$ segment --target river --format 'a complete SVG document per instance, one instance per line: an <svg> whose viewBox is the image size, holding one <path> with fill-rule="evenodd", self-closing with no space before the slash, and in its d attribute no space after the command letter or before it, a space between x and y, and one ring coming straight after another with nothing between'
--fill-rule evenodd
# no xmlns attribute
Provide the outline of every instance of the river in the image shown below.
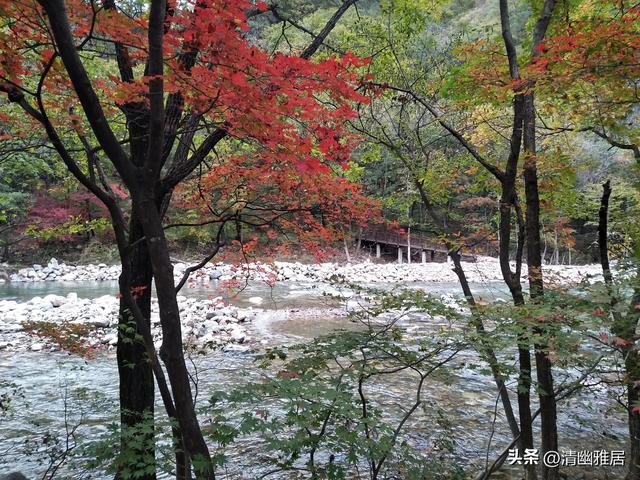
<svg viewBox="0 0 640 480"><path fill-rule="evenodd" d="M43 451L52 450L52 443L43 440L64 436L65 428L81 423L76 433L83 442L91 442L107 434L107 425L117 420L117 373L113 352L105 352L90 360L58 352L12 352L0 351L0 393L6 390L9 382L16 391L12 412L0 416L0 472L20 470L30 478L42 478L47 466L41 463ZM323 285L282 282L272 288L262 283L250 284L236 296L228 296L226 300L239 306L258 306L264 310L250 325L252 336L261 340L262 345L273 346L303 341L349 325L345 319L322 315L322 308L336 307L337 301L325 294L336 293L335 288ZM488 439L492 440L490 452L499 451L508 441L508 434L502 426L492 433L492 423L495 407L495 389L491 377L480 371L464 367L475 354L468 352L455 359L461 365L450 378L430 380L424 390L429 404L455 419L451 432L456 454L478 463L485 457ZM602 388L590 391L562 406L559 421L561 445L576 450L623 449L626 432L624 415ZM257 377L254 352L217 351L196 359L199 375L199 395L202 400L212 389L229 389ZM92 298L117 292L116 282L83 283L41 282L20 284L0 285L0 298L22 301L52 293L62 295L75 291L81 297ZM258 457L250 438L239 444L231 458L231 467L221 478L253 480L257 476L253 461ZM398 376L376 391L390 404L403 405L414 384L413 379ZM459 292L456 284L413 283L408 287L425 289L435 294ZM476 292L488 299L507 296L500 284L473 285ZM436 427L419 422L411 424L412 434L427 444ZM205 299L217 293L213 284L210 288L185 288L182 294ZM109 478L98 473L75 470L61 469L72 479ZM293 316L281 315L292 310L300 312ZM315 312L305 318L305 311Z"/></svg>

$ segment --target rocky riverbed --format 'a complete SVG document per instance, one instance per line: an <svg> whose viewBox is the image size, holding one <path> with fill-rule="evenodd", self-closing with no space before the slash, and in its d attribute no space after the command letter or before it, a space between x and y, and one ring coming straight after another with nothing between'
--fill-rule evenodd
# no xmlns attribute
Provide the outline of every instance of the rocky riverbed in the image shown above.
<svg viewBox="0 0 640 480"><path fill-rule="evenodd" d="M63 296L50 294L43 297L34 297L25 303L12 300L0 300L0 349L42 351L58 349L54 340L38 333L45 322L58 326L81 326L83 332L87 332L86 341L91 348L113 349L117 342L117 332L119 300L116 296L107 295L93 299L79 298L75 292ZM183 339L186 344L241 350L248 350L251 339L247 332L246 323L253 319L256 312L252 308L244 309L225 304L220 297L210 300L201 300L179 296L178 301L181 314ZM158 343L160 335L160 320L157 300L153 298L151 310L152 333Z"/></svg>
<svg viewBox="0 0 640 480"><path fill-rule="evenodd" d="M367 284L376 283L445 282L457 282L457 278L450 263L401 264L393 263L376 263L366 261L361 263L347 264L326 263L310 264L284 262L262 263L254 263L237 266L222 263L210 264L190 275L189 282L228 281L240 281L249 279L266 281L327 282L338 277L348 282ZM118 265L68 265L55 259L50 260L46 266L38 265L13 271L9 276L10 282L44 282L59 281L72 282L117 280L121 270ZM569 284L579 282L586 277L601 278L601 266L596 264L587 265L549 265L544 267L544 272L548 280ZM469 282L487 282L503 280L497 258L479 256L476 262L462 262ZM178 281L182 278L189 265L178 261L174 266L174 273ZM523 265L523 279L527 273L526 265ZM7 265L6 270L11 271L11 267Z"/></svg>
<svg viewBox="0 0 640 480"><path fill-rule="evenodd" d="M282 282L292 284L321 286L320 290L339 293L328 284L339 279L363 285L382 284L398 286L431 283L456 283L457 278L449 263L406 264L365 262L354 264L311 264L275 262L267 264L249 264L238 266L220 263L208 265L189 276L188 286L208 287L210 283L219 287L227 282L237 287L247 281L273 283ZM88 333L87 341L91 348L112 349L117 344L118 300L115 295L104 295L97 298L79 298L78 294L71 292L63 296L53 294L35 296L27 301L0 300L0 349L41 351L56 348L56 344L45 336L38 336L33 324L48 322L58 325L80 325ZM203 300L180 295L178 299L181 312L182 330L185 344L243 350L250 350L252 340L246 326L261 309L252 307L242 308L227 304L220 297ZM10 274L10 281L14 284L56 283L114 282L120 274L120 266L103 264L76 266L60 262L54 258L46 266L40 265L19 269ZM578 266L545 266L546 278L564 284L576 283L586 278L599 278L600 267L596 265ZM470 282L487 283L501 280L500 268L496 259L480 256L476 262L463 264ZM152 331L158 342L160 335L158 304L155 298L152 303ZM189 267L187 263L175 263L174 268L176 281L180 281ZM259 305L263 299L256 296L254 304ZM455 299L449 298L447 304L455 306Z"/></svg>

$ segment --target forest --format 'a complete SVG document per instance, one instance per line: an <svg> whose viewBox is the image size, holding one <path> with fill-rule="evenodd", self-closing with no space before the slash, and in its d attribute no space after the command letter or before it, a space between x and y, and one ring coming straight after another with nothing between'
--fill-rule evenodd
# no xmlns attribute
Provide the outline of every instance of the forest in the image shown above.
<svg viewBox="0 0 640 480"><path fill-rule="evenodd" d="M0 480L55 479L561 480L640 479L640 5L613 0L0 0Z"/></svg>

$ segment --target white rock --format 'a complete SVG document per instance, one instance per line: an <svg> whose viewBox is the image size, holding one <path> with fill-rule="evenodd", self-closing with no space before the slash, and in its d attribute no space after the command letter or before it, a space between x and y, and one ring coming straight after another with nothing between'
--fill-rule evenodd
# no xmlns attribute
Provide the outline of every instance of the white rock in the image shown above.
<svg viewBox="0 0 640 480"><path fill-rule="evenodd" d="M109 319L105 317L99 318L101 317L96 317L94 318L84 319L83 323L89 326L92 326L96 328L105 328L110 327L111 323Z"/></svg>
<svg viewBox="0 0 640 480"><path fill-rule="evenodd" d="M14 333L22 331L24 329L22 325L18 324L14 324L0 323L0 332L3 333Z"/></svg>
<svg viewBox="0 0 640 480"><path fill-rule="evenodd" d="M249 302L256 305L261 305L264 301L265 300L261 297L257 296L253 296L248 299Z"/></svg>
<svg viewBox="0 0 640 480"><path fill-rule="evenodd" d="M53 307L59 307L65 303L66 303L67 299L64 297L57 295L51 294L44 296L43 300L50 303Z"/></svg>
<svg viewBox="0 0 640 480"><path fill-rule="evenodd" d="M3 313L11 311L17 308L18 304L16 301L8 300L4 300L6 301L0 301L0 313Z"/></svg>
<svg viewBox="0 0 640 480"><path fill-rule="evenodd" d="M244 343L244 342L246 338L246 332L240 329L234 329L231 333L231 337L234 342L239 343Z"/></svg>

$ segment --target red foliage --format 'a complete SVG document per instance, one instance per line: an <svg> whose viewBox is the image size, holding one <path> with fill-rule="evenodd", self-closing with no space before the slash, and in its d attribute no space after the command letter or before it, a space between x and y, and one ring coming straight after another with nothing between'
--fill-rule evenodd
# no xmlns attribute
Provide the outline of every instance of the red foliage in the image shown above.
<svg viewBox="0 0 640 480"><path fill-rule="evenodd" d="M616 8L613 16L599 15L589 18L575 20L567 24L564 33L548 38L537 50L542 54L533 61L532 69L544 78L549 71L553 71L554 76L548 78L552 82L557 82L558 78L565 77L569 79L576 76L584 81L596 80L603 77L636 78L639 72L640 48L640 7L635 6L621 13Z"/></svg>
<svg viewBox="0 0 640 480"><path fill-rule="evenodd" d="M91 359L95 357L95 348L91 346L87 339L91 333L91 329L84 325L68 323L41 322L29 321L22 324L26 333L49 341L55 344L59 349Z"/></svg>
<svg viewBox="0 0 640 480"><path fill-rule="evenodd" d="M237 219L245 226L249 226L256 235L237 245L237 260L246 259L258 245L256 240L259 235L267 242L270 253L287 253L293 238L302 251L322 258L323 247L344 237L348 224L363 225L381 221L381 214L377 203L365 197L360 187L340 176L338 172L326 168L318 170L296 169L297 161L286 157L282 159L270 158L271 152L259 149L253 156L240 157L232 156L221 159L219 164L212 167L202 178L186 184L180 189L181 197L178 205L184 208L196 209L203 220L220 220L228 218L230 223ZM265 246L261 245L262 253L267 253Z"/></svg>
<svg viewBox="0 0 640 480"><path fill-rule="evenodd" d="M369 62L348 53L314 62L293 54L271 54L248 41L245 33L249 28L246 10L267 8L263 1L257 4L245 0L190 0L173 3L165 21L163 82L165 94L180 93L184 111L202 117L208 128L221 127L237 141L237 152L216 161L200 180L182 187L180 207L200 210L203 217L224 218L230 212L241 214L245 222L258 222L254 226L271 239L278 237L277 231L286 231L292 238L298 238L305 251L318 252L321 243L339 238L344 224L365 222L375 216L376 207L362 195L359 188L341 176L356 141L346 127L346 121L356 115L354 104L369 101L357 88L371 78L359 70ZM52 121L60 130L91 131L83 116L71 113L82 111L62 62L55 55L56 50L38 3L0 0L0 13L14 20L0 40L0 77L15 84L30 82L47 63L52 62L43 84L44 100ZM92 4L83 0L67 0L66 5L78 46L83 45L88 35L126 45L129 65L137 72L148 60L147 20L145 16L133 17L117 10L92 9ZM100 76L100 72L116 72L115 61L85 51L94 63L107 62L91 70L99 73L91 79L101 98L103 109L109 120L122 121L120 106L134 102L147 103L151 77L142 75L132 80L112 74ZM240 245L239 254L245 257L257 244L248 239ZM59 218L70 212L59 210L52 217ZM44 213L46 205L39 206L33 211ZM193 141L197 144L203 138L198 134ZM23 55L27 44L31 55ZM116 190L122 198L126 193Z"/></svg>
<svg viewBox="0 0 640 480"><path fill-rule="evenodd" d="M349 54L315 63L297 56L277 53L273 55L250 43L244 35L249 26L244 12L256 6L248 1L200 0L176 5L166 22L167 27L164 38L165 62L164 88L166 93L180 92L184 98L186 110L203 114L212 123L220 125L232 136L256 141L279 158L285 158L303 170L319 171L326 160L346 161L351 140L344 127L345 120L355 115L351 102L366 102L367 98L355 89L362 81L356 69L369 62ZM53 46L45 24L32 19L44 18L36 2L16 2L0 0L0 11L4 16L20 19L13 23L1 41L0 77L19 85L34 73L30 65L33 60L22 54L26 44L43 46L29 48L38 52L42 65L52 58ZM81 0L70 0L65 3L79 44L90 31L93 35L118 41L129 46L129 60L133 67L144 64L147 57L147 21L145 17L132 18L118 11L100 10L94 13L89 3ZM147 102L150 76L141 76L133 81L124 81L114 74L92 80L108 102L105 106L107 113L118 114L117 105L138 101ZM64 68L58 58L45 79L45 91L55 95L55 103L47 106L65 112L55 120L69 123L69 108L77 104ZM191 68L186 68L182 54L191 51L197 54L197 60Z"/></svg>
<svg viewBox="0 0 640 480"><path fill-rule="evenodd" d="M54 188L47 190L42 190L35 192L33 202L28 212L27 222L41 229L53 228L61 225L73 219L79 219L86 222L92 218L102 217L106 215L106 210L102 204L98 202L94 196L86 191L82 191L66 194L59 189Z"/></svg>

